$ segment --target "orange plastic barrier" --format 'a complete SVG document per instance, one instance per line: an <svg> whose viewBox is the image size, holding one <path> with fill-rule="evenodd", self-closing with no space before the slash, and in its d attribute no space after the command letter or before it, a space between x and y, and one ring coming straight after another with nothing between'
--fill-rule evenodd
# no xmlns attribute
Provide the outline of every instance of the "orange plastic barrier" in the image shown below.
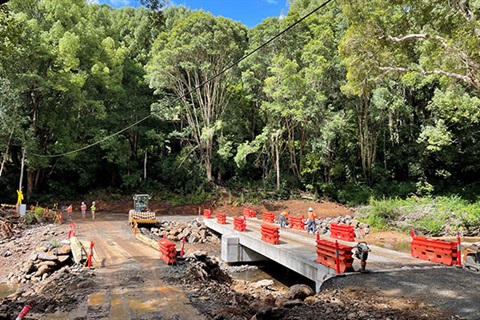
<svg viewBox="0 0 480 320"><path fill-rule="evenodd" d="M239 231L241 232L246 231L246 220L242 217L234 217L234 230Z"/></svg>
<svg viewBox="0 0 480 320"><path fill-rule="evenodd" d="M263 215L263 221L266 222L270 223L274 223L274 213L272 212L264 212Z"/></svg>
<svg viewBox="0 0 480 320"><path fill-rule="evenodd" d="M220 224L226 224L226 214L222 213L217 213L217 223Z"/></svg>
<svg viewBox="0 0 480 320"><path fill-rule="evenodd" d="M176 255L176 251L175 244L167 239L163 238L159 240L159 242L160 258L167 264L174 264L177 262Z"/></svg>
<svg viewBox="0 0 480 320"><path fill-rule="evenodd" d="M254 211L250 209L244 209L243 213L245 218L255 218L257 215L256 211Z"/></svg>
<svg viewBox="0 0 480 320"><path fill-rule="evenodd" d="M305 230L305 223L303 222L304 218L303 215L300 217L289 216L289 224L292 229L303 230Z"/></svg>
<svg viewBox="0 0 480 320"><path fill-rule="evenodd" d="M411 254L413 257L422 259L447 265L455 265L459 264L461 258L458 250L459 246L459 242L452 242L441 240L432 239L414 235L413 230L410 231L412 237L411 248Z"/></svg>
<svg viewBox="0 0 480 320"><path fill-rule="evenodd" d="M261 224L261 229L262 241L264 241L271 244L280 244L279 237L279 227L274 226L265 224Z"/></svg>
<svg viewBox="0 0 480 320"><path fill-rule="evenodd" d="M317 235L316 246L317 258L316 262L331 268L336 269L337 274L349 271L354 271L352 266L353 260L352 251L352 247L332 242L325 240L320 240Z"/></svg>
<svg viewBox="0 0 480 320"><path fill-rule="evenodd" d="M211 219L212 217L212 210L210 209L204 209L204 217L207 219Z"/></svg>
<svg viewBox="0 0 480 320"><path fill-rule="evenodd" d="M331 223L330 226L331 237L334 238L340 239L345 241L354 242L355 233L354 232L354 226L346 225L342 225L335 223Z"/></svg>

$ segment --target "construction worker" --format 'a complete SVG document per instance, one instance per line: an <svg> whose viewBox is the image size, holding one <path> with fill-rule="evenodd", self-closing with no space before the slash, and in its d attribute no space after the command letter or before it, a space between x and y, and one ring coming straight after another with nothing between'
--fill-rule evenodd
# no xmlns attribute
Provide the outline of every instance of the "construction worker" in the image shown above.
<svg viewBox="0 0 480 320"><path fill-rule="evenodd" d="M72 219L73 207L71 203L67 209L68 216L68 220L71 220Z"/></svg>
<svg viewBox="0 0 480 320"><path fill-rule="evenodd" d="M81 206L82 218L83 219L85 219L87 207L85 203L86 202L82 202Z"/></svg>
<svg viewBox="0 0 480 320"><path fill-rule="evenodd" d="M308 211L307 218L307 232L308 234L311 230L314 235L316 232L316 224L315 220L316 216L314 212L313 213L313 208L310 207Z"/></svg>
<svg viewBox="0 0 480 320"><path fill-rule="evenodd" d="M93 201L91 207L92 220L93 219L95 219L95 212L96 210L95 201Z"/></svg>
<svg viewBox="0 0 480 320"><path fill-rule="evenodd" d="M287 227L288 223L288 219L289 213L286 211L282 211L279 216L280 222L280 228Z"/></svg>

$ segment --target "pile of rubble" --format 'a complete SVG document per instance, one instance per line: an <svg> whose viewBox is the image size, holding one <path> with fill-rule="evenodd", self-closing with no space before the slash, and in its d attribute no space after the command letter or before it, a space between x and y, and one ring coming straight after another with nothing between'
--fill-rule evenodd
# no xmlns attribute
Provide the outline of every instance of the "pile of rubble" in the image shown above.
<svg viewBox="0 0 480 320"><path fill-rule="evenodd" d="M369 227L366 223L358 221L348 214L344 216L339 216L335 218L329 217L322 219L316 219L316 223L317 229L322 235L324 234L328 235L330 231L330 225L333 223L344 225L354 226L357 239L358 238L362 238L364 235L369 233Z"/></svg>
<svg viewBox="0 0 480 320"><path fill-rule="evenodd" d="M0 301L0 319L8 319L8 315L15 314L26 304L32 305L31 313L40 313L67 312L73 308L83 299L84 295L95 286L94 278L94 271L74 263L69 240L57 241L55 237L62 235L65 231L60 231L61 226L47 225L40 225L23 233L0 242L3 256L2 264L9 264L11 272L1 279L17 287L16 291ZM77 290L75 294L64 294L72 289ZM42 244L38 244L39 238L47 240ZM78 291L81 287L82 294Z"/></svg>
<svg viewBox="0 0 480 320"><path fill-rule="evenodd" d="M220 240L218 236L214 234L203 224L194 219L185 222L181 221L165 221L157 223L154 227L149 230L142 228L142 233L152 235L149 237L161 238L165 236L168 239L174 242L182 241L184 238L187 243L210 243L219 244Z"/></svg>
<svg viewBox="0 0 480 320"><path fill-rule="evenodd" d="M10 283L16 284L21 283L38 282L44 280L56 271L67 265L71 265L72 263L70 246L68 242L61 242L64 244L60 247L56 247L55 243L51 243L46 246L41 246L35 249L35 252L31 254L29 258L25 261L17 274L11 272L7 277Z"/></svg>

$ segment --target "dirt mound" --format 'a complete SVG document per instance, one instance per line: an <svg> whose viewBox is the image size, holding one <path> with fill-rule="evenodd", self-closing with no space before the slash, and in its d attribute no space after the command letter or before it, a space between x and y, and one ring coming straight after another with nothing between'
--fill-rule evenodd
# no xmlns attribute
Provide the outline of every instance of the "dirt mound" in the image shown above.
<svg viewBox="0 0 480 320"><path fill-rule="evenodd" d="M241 205L236 206L218 202L208 202L201 205L174 205L165 201L158 201L150 200L149 205L150 209L154 211L159 215L197 215L199 208L203 210L209 208L216 212L220 212L225 213L229 216L235 216L242 215L245 208L252 209L258 213L269 212L280 212L285 210L296 216L306 215L310 207L313 208L318 218L335 217L349 215L354 215L355 213L352 209L340 204L332 202L323 202L300 200L293 199L291 200L284 200L272 202L265 201L258 204L245 203ZM98 211L102 211L127 214L133 205L132 201L111 201L113 202L97 201Z"/></svg>

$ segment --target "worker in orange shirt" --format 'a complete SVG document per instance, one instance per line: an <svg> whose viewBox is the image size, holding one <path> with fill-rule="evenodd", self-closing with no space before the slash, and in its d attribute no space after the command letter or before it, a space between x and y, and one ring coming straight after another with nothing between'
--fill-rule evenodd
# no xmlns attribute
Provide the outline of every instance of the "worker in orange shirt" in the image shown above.
<svg viewBox="0 0 480 320"><path fill-rule="evenodd" d="M72 218L73 209L73 205L71 203L70 205L67 209L68 216L68 220L71 220Z"/></svg>
<svg viewBox="0 0 480 320"><path fill-rule="evenodd" d="M315 223L316 216L314 212L313 213L313 208L310 207L308 211L307 218L307 232L308 234L311 230L314 235L316 232L316 221Z"/></svg>
<svg viewBox="0 0 480 320"><path fill-rule="evenodd" d="M84 203L86 202L82 202L81 206L82 218L83 219L85 219L87 207L88 206Z"/></svg>
<svg viewBox="0 0 480 320"><path fill-rule="evenodd" d="M280 228L287 227L288 223L288 219L289 213L286 211L282 211L279 216L280 222Z"/></svg>

